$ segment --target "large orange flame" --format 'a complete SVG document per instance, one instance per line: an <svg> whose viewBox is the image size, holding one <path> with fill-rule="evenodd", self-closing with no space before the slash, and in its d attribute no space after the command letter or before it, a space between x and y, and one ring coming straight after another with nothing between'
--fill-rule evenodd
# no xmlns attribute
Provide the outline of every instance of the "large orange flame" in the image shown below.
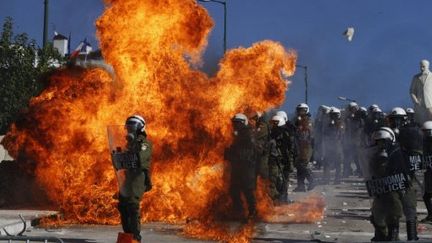
<svg viewBox="0 0 432 243"><path fill-rule="evenodd" d="M226 164L222 156L224 148L231 142L230 118L236 113L245 109L263 110L278 106L283 102L288 83L284 78L293 74L295 69L296 55L293 51L287 52L279 43L268 41L258 43L249 48L240 48L228 51L221 62L220 70L213 79L194 68L199 62L213 24L206 10L192 0L162 0L158 1L130 0L106 0L106 10L96 23L103 55L106 61L114 67L115 76L101 69L87 69L71 68L59 71L51 77L49 86L40 96L33 99L25 119L13 125L4 142L8 150L28 169L34 171L38 182L46 191L49 198L61 209L64 223L90 223L113 224L120 222L113 197L117 188L108 150L106 130L108 125L122 124L129 115L137 113L143 115L148 123L149 138L154 144L152 171L154 188L144 196L142 217L145 221L190 222L215 222L228 208ZM276 212L261 183L259 195L259 214L265 219L272 221L270 214ZM250 237L252 228L245 227L240 234ZM208 238L225 239L219 235L200 233ZM195 235L191 230L185 230L191 235Z"/></svg>

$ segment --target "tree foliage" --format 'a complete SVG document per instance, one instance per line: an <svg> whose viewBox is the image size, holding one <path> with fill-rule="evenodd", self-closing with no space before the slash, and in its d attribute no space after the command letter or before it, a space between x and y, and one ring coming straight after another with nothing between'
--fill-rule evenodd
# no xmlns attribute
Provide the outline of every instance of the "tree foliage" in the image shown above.
<svg viewBox="0 0 432 243"><path fill-rule="evenodd" d="M61 63L64 61L58 52L50 43L47 47L43 49L38 48L36 42L30 39L26 33L16 34L13 33L13 22L12 18L8 17L4 20L2 32L0 34L0 128L0 134L4 134L7 130L9 126L16 118L20 112L27 107L30 99L39 94L43 89L45 85L41 82L41 78L54 69L53 63Z"/></svg>

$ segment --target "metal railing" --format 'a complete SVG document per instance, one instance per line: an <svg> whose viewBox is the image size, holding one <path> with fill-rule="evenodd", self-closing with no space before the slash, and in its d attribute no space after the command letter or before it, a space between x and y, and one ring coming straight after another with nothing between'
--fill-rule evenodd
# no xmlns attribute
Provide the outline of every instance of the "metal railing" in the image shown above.
<svg viewBox="0 0 432 243"><path fill-rule="evenodd" d="M21 220L23 224L23 228L20 232L15 235L10 234L6 229L6 227L1 228L6 234L6 236L4 236L0 235L0 242L6 242L10 243L17 242L24 242L28 243L37 242L42 242L47 243L51 242L64 243L62 239L55 237L32 236L27 236L23 235L27 228L27 223L21 214L19 217Z"/></svg>
<svg viewBox="0 0 432 243"><path fill-rule="evenodd" d="M28 243L39 242L49 243L50 242L64 243L65 242L61 239L56 237L50 237L30 236L0 236L0 242L6 242L10 243L17 242L24 242Z"/></svg>

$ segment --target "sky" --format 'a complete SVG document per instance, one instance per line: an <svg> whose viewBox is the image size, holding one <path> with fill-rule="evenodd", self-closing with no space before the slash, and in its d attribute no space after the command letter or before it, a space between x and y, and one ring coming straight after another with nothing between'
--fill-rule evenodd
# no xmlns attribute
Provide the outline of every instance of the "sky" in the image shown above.
<svg viewBox="0 0 432 243"><path fill-rule="evenodd" d="M432 1L428 0L407 1L403 0L227 0L227 48L247 47L258 41L269 39L282 43L286 48L295 50L298 54L298 64L308 66L309 95L308 102L313 112L322 104L343 107L348 103L337 100L337 96L345 96L357 100L360 105L365 106L375 103L387 110L397 106L407 107L412 105L409 95L409 88L413 74L419 73L419 61L423 59L432 60L432 31L430 15L432 8ZM53 36L54 30L66 36L72 35L72 49L85 37L95 48L98 44L94 22L104 9L103 0L50 0L49 33ZM26 32L40 44L42 40L43 12L43 0L0 0L0 18L2 22L7 15L14 19L16 33ZM217 71L217 65L223 54L223 6L215 3L202 3L215 21L215 26L209 38L209 44L205 53L203 70L212 75ZM298 69L291 79L292 83L282 108L291 113L297 104L305 101L304 69ZM352 42L348 42L342 34L346 28L351 26L355 28L355 34Z"/></svg>

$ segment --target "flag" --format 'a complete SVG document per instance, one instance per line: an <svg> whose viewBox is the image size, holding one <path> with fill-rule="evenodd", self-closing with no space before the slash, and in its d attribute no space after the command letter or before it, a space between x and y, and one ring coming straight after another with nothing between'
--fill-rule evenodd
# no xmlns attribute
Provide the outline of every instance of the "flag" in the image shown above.
<svg viewBox="0 0 432 243"><path fill-rule="evenodd" d="M80 54L88 55L92 50L92 48L90 44L88 43L86 39L82 40L84 41L81 41L77 48L72 52L70 58L74 58L78 56Z"/></svg>

